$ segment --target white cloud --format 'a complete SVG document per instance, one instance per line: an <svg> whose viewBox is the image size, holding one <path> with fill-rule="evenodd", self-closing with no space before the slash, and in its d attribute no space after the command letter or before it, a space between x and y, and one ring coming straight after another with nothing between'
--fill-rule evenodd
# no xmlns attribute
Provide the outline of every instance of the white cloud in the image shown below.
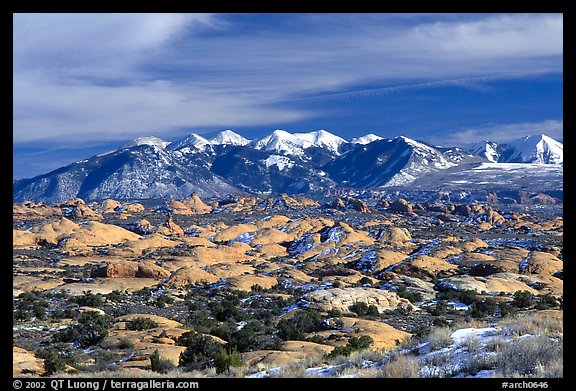
<svg viewBox="0 0 576 391"><path fill-rule="evenodd" d="M521 138L529 135L544 134L557 140L563 140L563 120L546 120L539 122L530 122L507 124L487 124L479 127L463 129L449 134L445 134L441 137L431 138L431 140L438 145L450 146L459 145L463 145L478 141L483 141L506 142Z"/></svg>
<svg viewBox="0 0 576 391"><path fill-rule="evenodd" d="M286 123L323 114L302 108L274 108L273 104L298 102L301 97L341 92L359 84L392 84L400 80L416 89L485 77L500 77L561 70L563 15L494 15L437 17L444 21L438 23L422 22L416 17L376 15L293 15L299 27L253 32L236 28L233 22L224 23L224 15L188 14L15 14L14 19L14 142L27 142L58 137L64 141L120 139L154 133L162 137L181 128L216 126L229 127ZM213 35L200 34L207 29L215 30Z"/></svg>

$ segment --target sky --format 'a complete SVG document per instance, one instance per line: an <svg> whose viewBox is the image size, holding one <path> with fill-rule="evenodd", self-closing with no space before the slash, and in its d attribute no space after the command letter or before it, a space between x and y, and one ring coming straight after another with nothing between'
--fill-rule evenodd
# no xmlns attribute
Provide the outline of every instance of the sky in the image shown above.
<svg viewBox="0 0 576 391"><path fill-rule="evenodd" d="M504 142L539 132L563 141L563 14L330 14L308 13L284 14L25 14L13 14L13 179L35 176L99 153L110 151L137 137L154 135L170 142L194 133L208 137L229 128L250 139L266 136L277 128L299 133L323 129L347 139L372 132L388 139L402 135L437 145L454 146L484 140Z"/></svg>

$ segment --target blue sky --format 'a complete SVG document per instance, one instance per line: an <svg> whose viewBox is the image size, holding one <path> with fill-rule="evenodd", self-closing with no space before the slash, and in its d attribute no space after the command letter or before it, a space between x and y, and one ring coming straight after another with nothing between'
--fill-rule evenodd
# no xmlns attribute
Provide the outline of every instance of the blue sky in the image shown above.
<svg viewBox="0 0 576 391"><path fill-rule="evenodd" d="M13 140L14 178L30 177L95 154L108 151L131 139L151 134L170 141L194 132L208 137L225 128L234 130L249 138L261 137L278 128L296 132L324 129L347 139L372 132L388 138L403 135L439 145L459 145L480 140L504 141L541 132L562 140L563 16L554 14L301 14L15 14L13 37Z"/></svg>

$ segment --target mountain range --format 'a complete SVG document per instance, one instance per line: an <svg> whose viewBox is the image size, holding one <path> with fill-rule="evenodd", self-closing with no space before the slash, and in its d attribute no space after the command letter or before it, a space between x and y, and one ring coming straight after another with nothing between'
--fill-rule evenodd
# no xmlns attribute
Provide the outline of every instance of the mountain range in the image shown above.
<svg viewBox="0 0 576 391"><path fill-rule="evenodd" d="M466 171L468 187L481 182L482 170L474 170L484 164L496 164L490 171L506 184L507 163L522 163L524 183L531 174L541 174L539 168L542 164L558 167L550 172L557 177L563 173L563 144L543 134L529 136L503 145L488 141L461 147L444 147L434 146L402 136L388 139L372 134L347 140L323 130L306 133L291 133L279 129L262 138L249 140L231 130L226 130L209 140L195 133L171 143L156 137L137 138L113 151L93 156L32 178L13 181L13 201L18 202L29 200L53 203L79 197L87 200L184 198L195 192L204 197L239 192L258 194L293 193L313 194L335 188L384 189L404 187L425 183L436 175L458 175ZM443 177L442 181L451 181Z"/></svg>

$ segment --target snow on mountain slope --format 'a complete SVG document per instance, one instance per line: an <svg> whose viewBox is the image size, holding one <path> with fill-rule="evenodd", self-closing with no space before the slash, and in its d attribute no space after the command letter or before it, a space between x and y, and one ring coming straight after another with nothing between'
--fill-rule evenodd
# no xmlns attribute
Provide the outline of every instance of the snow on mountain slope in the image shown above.
<svg viewBox="0 0 576 391"><path fill-rule="evenodd" d="M468 148L470 151L483 157L491 162L504 163L529 163L552 164L563 164L563 144L543 134L538 135L532 135L506 143L498 143L487 141L470 144Z"/></svg>
<svg viewBox="0 0 576 391"><path fill-rule="evenodd" d="M307 133L295 133L293 134L283 130L275 130L272 134L252 142L251 145L256 149L274 152L285 155L300 157L306 160L306 150L312 147L316 147L326 150L335 155L339 155L341 146L349 142L341 138L324 130L320 130Z"/></svg>
<svg viewBox="0 0 576 391"><path fill-rule="evenodd" d="M346 144L349 142L342 138L335 135L324 130L320 130L307 133L296 133L292 135L298 138L309 143L314 146L327 149L332 152L338 155L340 147L344 144Z"/></svg>
<svg viewBox="0 0 576 391"><path fill-rule="evenodd" d="M531 135L507 144L511 150L507 158L507 162L552 164L559 164L563 163L563 144L543 134Z"/></svg>
<svg viewBox="0 0 576 391"><path fill-rule="evenodd" d="M370 143L374 141L382 140L383 138L374 134L371 133L360 137L352 138L349 143L356 144L360 144L365 145Z"/></svg>
<svg viewBox="0 0 576 391"><path fill-rule="evenodd" d="M121 148L130 148L135 146L146 145L155 146L164 149L171 143L154 136L149 136L147 137L140 137L133 140L123 145Z"/></svg>
<svg viewBox="0 0 576 391"><path fill-rule="evenodd" d="M472 153L476 154L485 158L491 162L498 162L500 156L500 152L498 152L498 144L494 142L486 141L478 142L469 145L468 148Z"/></svg>
<svg viewBox="0 0 576 391"><path fill-rule="evenodd" d="M203 151L207 147L211 145L211 142L205 138L199 135L195 134L191 134L182 140L175 142L171 144L169 150L179 151L183 153L187 153L194 152L197 150Z"/></svg>
<svg viewBox="0 0 576 391"><path fill-rule="evenodd" d="M250 140L247 139L231 130L225 130L217 134L217 136L210 140L210 143L214 145L228 145L243 146L249 144Z"/></svg>
<svg viewBox="0 0 576 391"><path fill-rule="evenodd" d="M282 154L302 157L304 154L304 149L311 147L313 143L297 137L289 132L282 130L275 130L272 134L256 140L251 143L254 149L275 152Z"/></svg>

